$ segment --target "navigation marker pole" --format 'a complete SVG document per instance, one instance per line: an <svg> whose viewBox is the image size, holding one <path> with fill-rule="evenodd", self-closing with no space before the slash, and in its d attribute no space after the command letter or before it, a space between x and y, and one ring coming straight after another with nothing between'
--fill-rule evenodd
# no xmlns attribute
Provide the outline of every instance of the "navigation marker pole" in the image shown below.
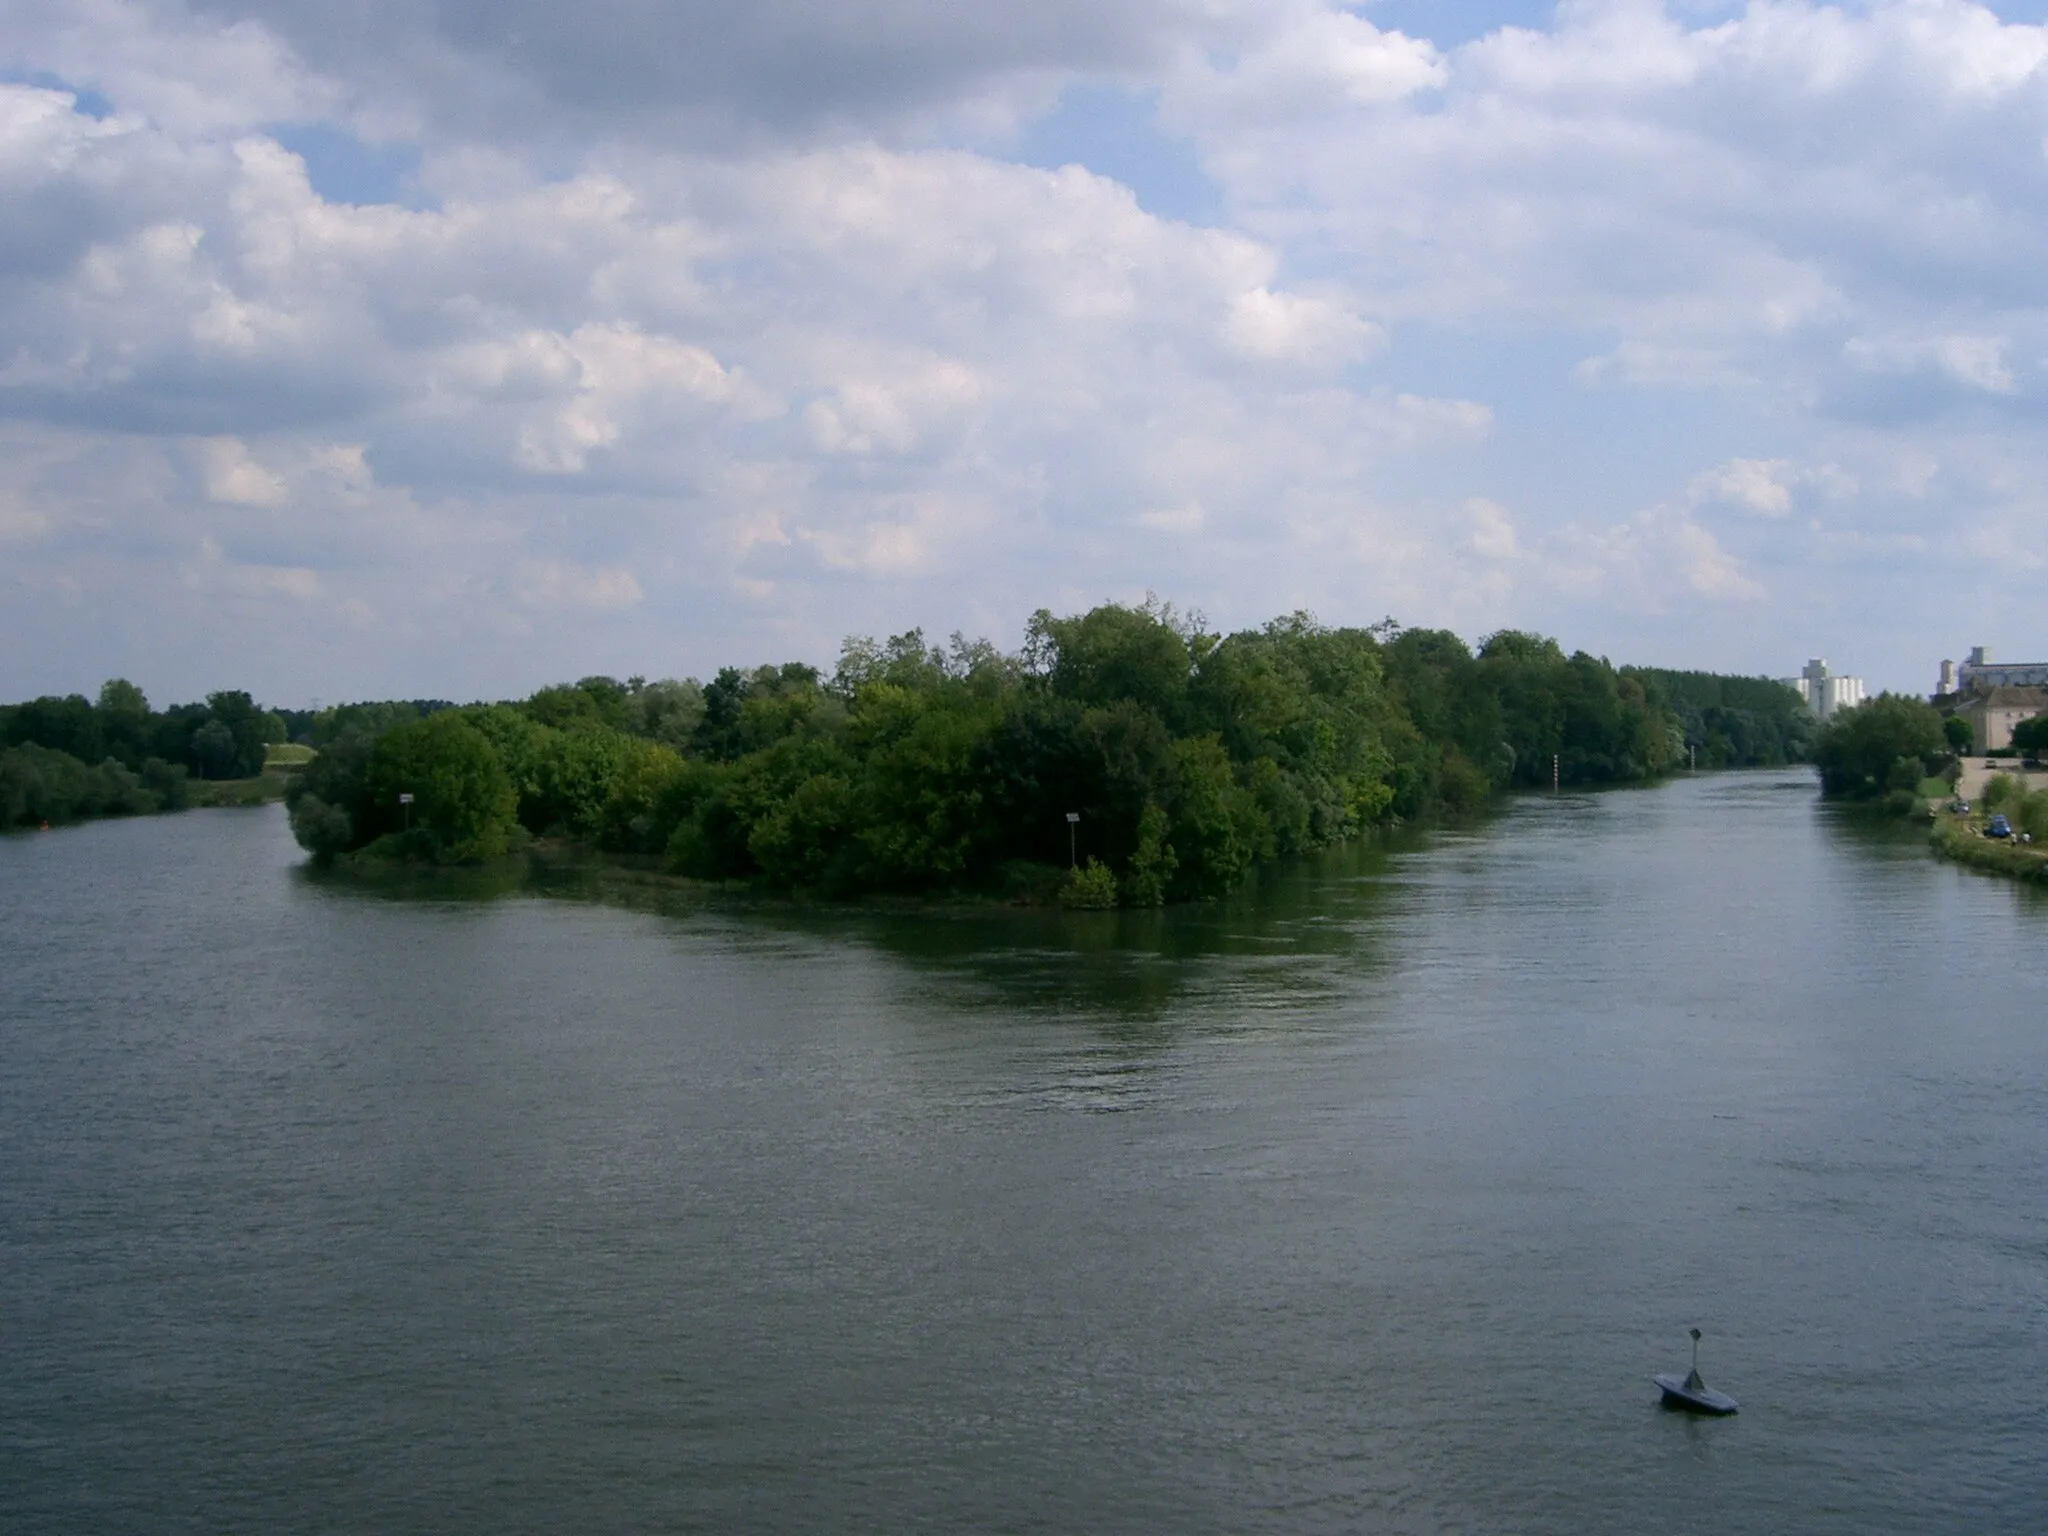
<svg viewBox="0 0 2048 1536"><path fill-rule="evenodd" d="M1070 836L1070 870L1077 869L1076 840L1076 830L1081 814L1074 812L1067 812L1065 818L1069 826Z"/></svg>

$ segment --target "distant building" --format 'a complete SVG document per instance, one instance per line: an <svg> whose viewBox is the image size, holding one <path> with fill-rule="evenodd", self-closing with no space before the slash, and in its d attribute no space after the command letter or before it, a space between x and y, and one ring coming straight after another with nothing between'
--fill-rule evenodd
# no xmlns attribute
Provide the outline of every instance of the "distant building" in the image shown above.
<svg viewBox="0 0 2048 1536"><path fill-rule="evenodd" d="M2010 747L2014 725L2048 711L2048 662L1995 663L1988 647L1973 647L1959 667L1946 659L1941 664L1938 690L1931 702L1943 713L1968 720L1972 734L1972 751L1983 753Z"/></svg>
<svg viewBox="0 0 2048 1536"><path fill-rule="evenodd" d="M1989 647L1978 646L1972 648L1959 669L1953 669L1951 662L1942 663L1943 694L1967 693L1979 690L2013 687L2048 687L2048 662L1994 663Z"/></svg>
<svg viewBox="0 0 2048 1536"><path fill-rule="evenodd" d="M1945 712L1968 720L1972 730L1972 750L1979 754L2012 746L2013 726L2048 710L2048 686L1994 686L1973 689L1948 699Z"/></svg>
<svg viewBox="0 0 2048 1536"><path fill-rule="evenodd" d="M1824 659L1817 658L1809 660L1799 677L1780 680L1798 692L1818 718L1825 721L1838 709L1854 707L1865 699L1865 687L1861 678L1833 675Z"/></svg>

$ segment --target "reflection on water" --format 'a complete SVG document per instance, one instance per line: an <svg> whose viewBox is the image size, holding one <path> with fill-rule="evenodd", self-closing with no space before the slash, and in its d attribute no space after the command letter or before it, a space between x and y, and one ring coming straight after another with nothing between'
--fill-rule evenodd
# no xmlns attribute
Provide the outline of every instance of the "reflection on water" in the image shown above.
<svg viewBox="0 0 2048 1536"><path fill-rule="evenodd" d="M555 867L532 874L502 873L483 896L523 892L691 919L713 915L816 942L869 947L911 968L934 1004L1011 1009L1051 1016L1093 1015L1105 1028L1130 1030L1141 1041L1145 1025L1168 1025L1186 998L1226 991L1247 1009L1307 1007L1340 995L1337 977L1374 964L1375 923L1384 885L1402 852L1430 845L1427 834L1393 832L1258 872L1242 891L1225 901L1189 907L1098 912L961 903L897 901L833 904L736 895L688 885L610 877L602 868ZM425 887L444 897L453 893L433 876ZM404 885L393 881L383 893L408 895Z"/></svg>
<svg viewBox="0 0 2048 1536"><path fill-rule="evenodd" d="M0 1484L0 1525L13 1531L1046 1529L1102 1531L2030 1531L2038 1527L2048 1334L2048 1029L2037 895L1929 859L1917 833L1821 807L1809 773L1705 776L1642 792L1517 798L1484 827L1405 835L1277 869L1230 903L1145 914L806 906L623 883L580 870L342 879L306 873L277 813L201 813L0 841ZM1707 1329L1706 1375L1744 1400L1740 1418L1706 1425L1661 1411L1647 1374L1684 1363L1689 1324Z"/></svg>

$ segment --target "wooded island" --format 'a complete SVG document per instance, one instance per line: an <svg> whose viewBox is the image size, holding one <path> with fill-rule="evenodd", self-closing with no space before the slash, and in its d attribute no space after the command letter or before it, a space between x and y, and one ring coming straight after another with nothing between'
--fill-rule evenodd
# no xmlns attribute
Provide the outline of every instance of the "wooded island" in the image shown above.
<svg viewBox="0 0 2048 1536"><path fill-rule="evenodd" d="M1648 782L1680 766L1750 766L1801 760L1810 753L1813 721L1794 691L1767 680L1623 667L1524 632L1498 631L1474 650L1447 630L1325 627L1302 613L1224 636L1151 601L1061 618L1040 610L1016 655L958 637L936 648L916 629L883 642L849 639L832 674L801 663L721 671L709 683L585 678L509 704L367 703L276 719L318 752L286 791L294 833L316 858L467 862L499 856L534 836L557 836L656 861L679 875L821 894L970 891L1099 905L1146 905L1221 895L1258 862L1333 843L1391 819L1473 811L1509 787ZM29 736L53 700L0 710L0 812L12 823L39 816L19 753L53 750Z"/></svg>

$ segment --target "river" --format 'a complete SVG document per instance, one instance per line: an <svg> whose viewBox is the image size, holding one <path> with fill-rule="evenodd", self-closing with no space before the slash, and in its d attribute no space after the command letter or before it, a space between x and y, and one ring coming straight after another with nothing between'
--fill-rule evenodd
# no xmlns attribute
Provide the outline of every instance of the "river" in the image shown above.
<svg viewBox="0 0 2048 1536"><path fill-rule="evenodd" d="M1219 907L1123 914L822 909L653 892L607 900L585 879L365 884L307 872L277 810L195 812L0 840L0 1527L11 1533L294 1531L1811 1532L2039 1531L2048 1489L2048 907L2032 891L1935 862L1916 838L1838 816L1803 771L1700 776L1640 792L1520 798L1482 827L1405 836L1286 867ZM1659 1408L1649 1372L1684 1367L1696 1323L1706 1379L1742 1400L1737 1418L1702 1421Z"/></svg>

